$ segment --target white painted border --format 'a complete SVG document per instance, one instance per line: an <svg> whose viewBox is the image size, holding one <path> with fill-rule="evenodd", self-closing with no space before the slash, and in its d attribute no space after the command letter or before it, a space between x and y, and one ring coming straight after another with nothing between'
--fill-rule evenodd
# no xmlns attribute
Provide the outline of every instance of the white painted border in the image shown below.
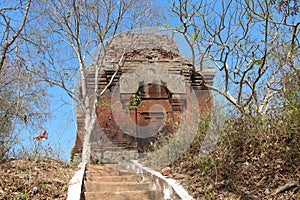
<svg viewBox="0 0 300 200"><path fill-rule="evenodd" d="M69 183L68 192L67 200L80 200L81 198L82 187L85 170L86 164L84 163L80 163L78 166L79 169L72 178Z"/></svg>
<svg viewBox="0 0 300 200"><path fill-rule="evenodd" d="M171 178L168 178L164 176L159 172L144 166L141 164L136 160L131 160L134 166L133 165L134 169L136 165L136 167L139 169L135 169L141 173L142 171L142 173L146 172L151 174L152 175L165 182L169 187L163 189L164 197L164 199L169 199L171 195L172 191L169 189L172 188L175 193L182 199L187 200L193 200L192 196L188 194L188 192L175 180Z"/></svg>

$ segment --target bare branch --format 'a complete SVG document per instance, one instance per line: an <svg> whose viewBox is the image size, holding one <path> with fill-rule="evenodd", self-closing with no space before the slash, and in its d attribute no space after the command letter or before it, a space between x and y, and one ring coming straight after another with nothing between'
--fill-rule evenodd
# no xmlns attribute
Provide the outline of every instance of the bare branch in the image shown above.
<svg viewBox="0 0 300 200"><path fill-rule="evenodd" d="M126 59L126 52L124 52L121 57L118 63L117 68L111 78L109 82L105 87L100 93L99 96L101 97L104 93L111 85L113 81L113 80L119 71L120 67L123 66L124 62Z"/></svg>
<svg viewBox="0 0 300 200"><path fill-rule="evenodd" d="M3 46L1 51L0 62L0 73L2 69L2 68L4 64L4 61L6 57L6 54L8 50L15 41L18 38L26 23L27 18L28 14L30 8L31 0L28 0L26 6L22 21L18 29L14 34L11 39L7 40ZM7 32L8 35L8 30L6 30ZM9 27L9 24L8 25Z"/></svg>

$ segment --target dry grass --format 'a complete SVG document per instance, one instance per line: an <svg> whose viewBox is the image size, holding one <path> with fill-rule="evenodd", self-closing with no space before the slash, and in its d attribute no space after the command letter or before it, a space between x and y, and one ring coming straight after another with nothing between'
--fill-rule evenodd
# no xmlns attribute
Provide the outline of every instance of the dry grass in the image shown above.
<svg viewBox="0 0 300 200"><path fill-rule="evenodd" d="M0 165L0 199L25 200L29 199L34 200L62 199L66 199L69 180L72 179L73 171L68 164L62 162L47 158L30 158L28 159L13 160Z"/></svg>
<svg viewBox="0 0 300 200"><path fill-rule="evenodd" d="M201 137L195 141L193 147L179 160L172 165L173 177L175 178L184 176L183 184L196 199L284 199L288 200L295 199L300 199L300 142L299 127L294 132L281 129L272 128L265 126L258 121L244 120L241 119L237 121L228 123L226 129L221 137L217 146L205 159L199 159L199 153L194 149L199 149L201 144ZM291 184L290 188L287 184Z"/></svg>

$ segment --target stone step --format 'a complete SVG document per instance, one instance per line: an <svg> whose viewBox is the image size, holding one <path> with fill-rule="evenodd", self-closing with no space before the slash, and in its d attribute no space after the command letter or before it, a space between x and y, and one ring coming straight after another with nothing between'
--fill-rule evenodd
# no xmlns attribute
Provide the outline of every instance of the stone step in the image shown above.
<svg viewBox="0 0 300 200"><path fill-rule="evenodd" d="M116 171L87 171L86 173L87 177L94 177L109 176L120 176L120 172Z"/></svg>
<svg viewBox="0 0 300 200"><path fill-rule="evenodd" d="M151 200L156 199L155 196L155 191L149 190L147 191L131 191L113 192L86 192L85 195L85 200Z"/></svg>
<svg viewBox="0 0 300 200"><path fill-rule="evenodd" d="M85 188L85 192L94 192L98 191L105 192L111 192L130 191L147 191L152 188L152 184L148 182L132 183L134 182L103 182L89 181L85 181L84 184Z"/></svg>
<svg viewBox="0 0 300 200"><path fill-rule="evenodd" d="M142 179L138 176L134 175L124 175L122 176L109 176L93 177L87 177L87 181L102 182L136 182L141 180Z"/></svg>
<svg viewBox="0 0 300 200"><path fill-rule="evenodd" d="M119 171L113 170L107 170L103 171L87 171L86 173L87 177L95 177L110 176L121 176L132 175L132 173L128 172Z"/></svg>
<svg viewBox="0 0 300 200"><path fill-rule="evenodd" d="M156 199L157 192L153 190L153 184L149 182L143 181L140 175L125 171L122 170L126 169L124 167L118 170L114 168L117 166L115 164L105 165L86 165L86 179L84 182L84 196L86 200L134 200L149 200Z"/></svg>
<svg viewBox="0 0 300 200"><path fill-rule="evenodd" d="M109 170L110 168L104 165L87 165L86 167L86 171L90 171L90 172L94 171L105 170Z"/></svg>

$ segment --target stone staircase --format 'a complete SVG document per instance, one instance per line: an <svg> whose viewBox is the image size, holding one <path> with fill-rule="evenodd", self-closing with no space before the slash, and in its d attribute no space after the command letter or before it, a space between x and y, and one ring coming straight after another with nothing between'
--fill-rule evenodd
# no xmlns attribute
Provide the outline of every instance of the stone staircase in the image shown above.
<svg viewBox="0 0 300 200"><path fill-rule="evenodd" d="M145 200L149 199L150 200L161 199L162 195L158 192L153 189L153 184L150 182L144 180L140 175L124 171L121 171L114 169L108 165L87 165L86 170L86 176L83 187L83 192L82 199L89 200Z"/></svg>

